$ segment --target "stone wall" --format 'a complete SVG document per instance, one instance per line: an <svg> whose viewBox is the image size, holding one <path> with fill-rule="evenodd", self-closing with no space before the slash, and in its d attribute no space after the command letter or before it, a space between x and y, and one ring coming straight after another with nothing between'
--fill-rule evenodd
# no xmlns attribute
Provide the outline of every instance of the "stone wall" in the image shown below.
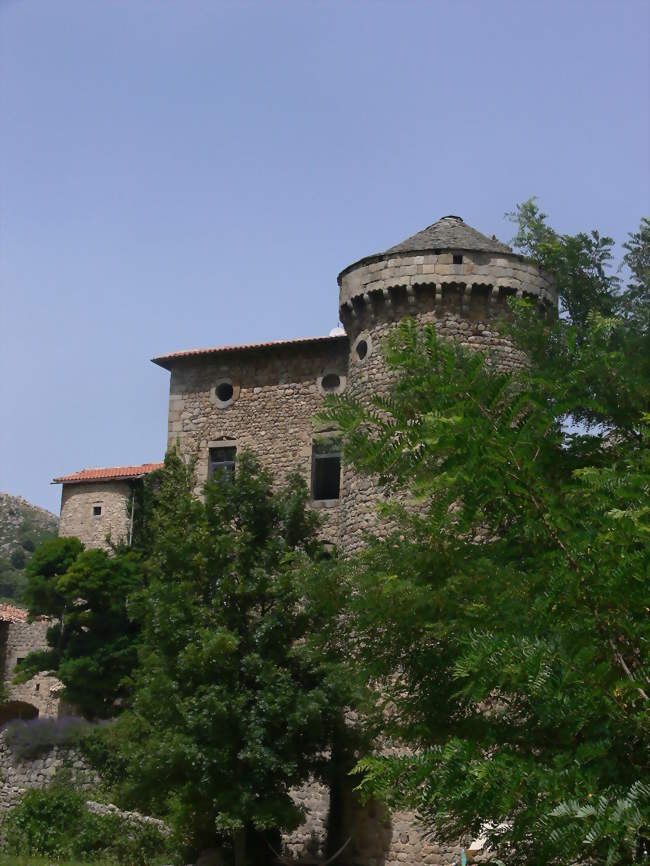
<svg viewBox="0 0 650 866"><path fill-rule="evenodd" d="M19 757L9 743L7 731L1 731L0 736L0 826L2 822L2 815L19 803L26 791L33 789L46 789L53 781L58 772L64 769L71 775L69 779L77 790L91 791L100 783L100 779L89 766L81 753L74 748L59 746L52 746L45 751L29 758ZM104 816L116 816L133 825L147 824L153 826L165 836L171 831L163 821L137 812L120 810L115 805L88 800L85 805L89 812Z"/></svg>
<svg viewBox="0 0 650 866"><path fill-rule="evenodd" d="M315 344L286 345L252 350L238 350L205 357L179 359L172 368L170 390L168 447L176 446L186 458L197 457L197 480L199 487L207 480L209 449L213 447L236 447L239 454L243 450L253 451L279 484L291 473L297 471L311 484L312 447L315 433L320 429L314 422L314 416L322 408L325 394L321 379L330 373L340 376L340 392L346 385L348 345L346 337L335 337ZM338 501L313 503L320 511L325 523L323 538L338 544ZM224 380L233 384L233 400L225 407L218 400L215 389Z"/></svg>
<svg viewBox="0 0 650 866"><path fill-rule="evenodd" d="M77 536L88 547L96 548L100 547L108 548L108 539L114 543L129 540L129 513L128 508L131 496L131 484L127 481L102 481L89 483L64 483L62 488L61 509L59 528L59 536ZM93 511L97 508L101 509L101 514L97 515Z"/></svg>
<svg viewBox="0 0 650 866"><path fill-rule="evenodd" d="M455 265L453 251L430 252L422 254L405 252L390 256L375 256L364 259L348 267L339 275L341 319L347 327L347 321L359 300L369 300L385 293L389 296L391 290L399 286L409 292L427 285L432 292L442 295L445 285L460 285L470 293L473 287L489 287L491 296L498 297L512 293L533 296L554 306L556 302L556 292L552 282L533 264L520 255L514 254L462 250L462 263Z"/></svg>
<svg viewBox="0 0 650 866"><path fill-rule="evenodd" d="M293 801L306 812L306 821L292 833L284 834L282 838L283 846L283 852L296 858L323 855L325 851L327 824L329 805L329 789L321 783L314 780L299 788L290 791Z"/></svg>
<svg viewBox="0 0 650 866"><path fill-rule="evenodd" d="M2 730L0 736L0 815L18 803L27 789L46 789L57 774L64 767L69 769L72 780L77 787L90 789L98 783L99 779L89 768L83 757L76 749L54 746L35 756L27 758L18 756L8 742L7 730Z"/></svg>
<svg viewBox="0 0 650 866"><path fill-rule="evenodd" d="M404 318L409 317L422 324L432 323L441 337L454 340L464 347L484 352L500 370L513 370L521 368L525 362L524 356L497 329L498 319L507 314L507 307L502 297L495 299L480 293L470 297L466 304L461 289L449 286L438 301L433 293L426 291L412 293L396 292L389 303L382 294L371 305L358 307L351 326L351 347L349 363L347 394L364 405L370 405L374 396L385 393L394 377L385 364L382 348L388 336ZM383 494L375 479L357 476L350 467L343 467L341 506L341 548L347 554L353 553L362 547L365 533L381 533L389 528L380 526L376 508ZM365 352L358 352L361 345Z"/></svg>
<svg viewBox="0 0 650 866"><path fill-rule="evenodd" d="M9 717L20 713L22 704L29 705L37 710L39 716L54 717L58 715L60 706L59 693L61 689L61 683L57 678L46 673L39 673L25 683L17 685L12 682L17 661L27 656L30 652L47 648L46 634L50 624L47 620L38 620L32 623L24 622L8 622L0 623L0 641L2 645L3 669L3 681L7 694L7 705L0 708L0 712Z"/></svg>
<svg viewBox="0 0 650 866"><path fill-rule="evenodd" d="M365 405L370 405L374 396L386 393L395 375L386 367L381 348L390 334L406 316L421 324L432 323L440 336L486 354L497 368L505 371L523 368L526 359L497 328L498 320L508 313L507 298L513 295L531 297L553 311L556 301L554 287L534 266L516 256L463 252L463 263L455 266L450 252L437 255L404 255L390 259L379 257L361 262L344 271L340 278L340 315L350 339L347 394ZM356 862L386 866L459 863L461 850L460 845L444 846L425 836L414 815L400 812L388 815L380 804L369 803L364 809L350 809L352 843L349 854ZM358 477L350 467L343 467L340 527L341 549L346 554L353 554L362 548L366 533L384 535L391 527L380 521L377 508L384 495L375 477Z"/></svg>

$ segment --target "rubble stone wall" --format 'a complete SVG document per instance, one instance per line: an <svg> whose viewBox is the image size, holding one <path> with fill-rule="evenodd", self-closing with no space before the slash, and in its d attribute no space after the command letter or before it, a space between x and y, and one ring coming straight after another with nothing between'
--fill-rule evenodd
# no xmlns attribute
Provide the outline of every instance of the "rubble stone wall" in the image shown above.
<svg viewBox="0 0 650 866"><path fill-rule="evenodd" d="M68 768L76 785L82 788L90 788L98 783L98 778L89 768L82 755L74 749L55 746L33 757L27 758L19 757L8 743L6 731L1 731L0 736L0 815L17 804L28 789L46 789L58 771L64 767Z"/></svg>
<svg viewBox="0 0 650 866"><path fill-rule="evenodd" d="M504 298L493 299L482 293L464 300L462 287L448 287L443 297L437 300L432 292L397 293L388 301L381 295L370 304L358 307L349 326L351 341L347 395L369 406L374 396L385 393L394 377L385 364L382 348L388 336L404 318L410 317L420 324L433 324L440 337L454 340L464 347L484 352L500 370L514 370L523 367L525 358L497 329L498 319L508 314ZM381 527L376 509L383 495L378 483L370 477L356 475L350 467L343 467L341 506L341 549L349 554L361 549L365 533L387 531L387 526ZM357 347L365 343L365 354L361 358Z"/></svg>
<svg viewBox="0 0 650 866"><path fill-rule="evenodd" d="M127 481L104 481L88 483L63 483L59 529L59 536L77 536L87 547L98 548L109 548L108 540L114 543L128 540L129 526L129 506L131 494L131 484ZM97 516L93 513L96 507L101 508L101 514Z"/></svg>
<svg viewBox="0 0 650 866"><path fill-rule="evenodd" d="M0 638L4 643L4 652L3 682L7 695L8 709L17 703L28 704L36 709L41 717L54 717L58 715L60 702L59 695L61 684L57 678L44 673L38 674L23 684L16 684L12 682L17 661L25 657L31 652L47 648L46 634L50 624L47 620L38 620L31 623L21 622L2 623Z"/></svg>
<svg viewBox="0 0 650 866"><path fill-rule="evenodd" d="M346 386L348 346L346 338L335 338L320 344L224 353L212 358L186 359L172 370L170 387L168 447L176 446L186 459L195 457L198 488L207 480L209 449L213 447L236 447L239 454L243 450L252 450L280 485L290 473L298 471L309 485L311 481L312 448L315 436L320 429L313 419L324 402L323 377L330 373L340 376L339 392L344 392ZM323 538L338 544L338 501L314 503L324 520ZM220 404L215 388L222 381L232 382L234 392L232 401L225 407Z"/></svg>

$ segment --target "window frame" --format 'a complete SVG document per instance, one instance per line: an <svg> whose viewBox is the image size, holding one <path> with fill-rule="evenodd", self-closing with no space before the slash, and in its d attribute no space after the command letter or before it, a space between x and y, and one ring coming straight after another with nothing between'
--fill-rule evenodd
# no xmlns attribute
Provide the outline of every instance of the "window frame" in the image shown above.
<svg viewBox="0 0 650 866"><path fill-rule="evenodd" d="M234 476L236 467L237 447L229 445L213 446L208 448L208 480L213 480L219 470L221 473L231 481ZM213 458L214 452L222 452L225 458L226 452L233 455L231 459L222 459L218 460Z"/></svg>

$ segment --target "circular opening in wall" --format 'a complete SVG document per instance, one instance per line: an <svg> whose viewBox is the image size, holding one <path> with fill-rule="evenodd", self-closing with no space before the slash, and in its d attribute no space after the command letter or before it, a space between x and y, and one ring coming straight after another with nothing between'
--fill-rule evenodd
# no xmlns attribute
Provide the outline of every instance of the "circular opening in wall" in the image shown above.
<svg viewBox="0 0 650 866"><path fill-rule="evenodd" d="M215 389L215 393L218 400L223 403L226 403L232 400L234 393L234 389L232 383L228 382L220 382Z"/></svg>
<svg viewBox="0 0 650 866"><path fill-rule="evenodd" d="M366 340L360 340L356 346L356 352L359 359L362 360L365 358L368 352L368 345Z"/></svg>
<svg viewBox="0 0 650 866"><path fill-rule="evenodd" d="M330 373L324 376L323 376L321 384L323 389L326 391L334 391L340 387L341 381L340 376L334 373Z"/></svg>

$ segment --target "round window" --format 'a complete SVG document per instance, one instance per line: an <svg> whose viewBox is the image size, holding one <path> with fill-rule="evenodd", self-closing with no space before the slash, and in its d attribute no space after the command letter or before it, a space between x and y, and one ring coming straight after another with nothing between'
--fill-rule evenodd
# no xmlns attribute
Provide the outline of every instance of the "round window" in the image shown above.
<svg viewBox="0 0 650 866"><path fill-rule="evenodd" d="M341 383L341 380L339 375L332 373L323 376L321 383L322 387L325 391L334 391L338 389Z"/></svg>
<svg viewBox="0 0 650 866"><path fill-rule="evenodd" d="M359 359L362 360L365 358L368 352L368 345L366 341L362 339L357 343L356 348L356 352Z"/></svg>
<svg viewBox="0 0 650 866"><path fill-rule="evenodd" d="M220 382L216 387L215 392L218 400L224 403L229 402L233 397L234 391L232 383L228 382Z"/></svg>

